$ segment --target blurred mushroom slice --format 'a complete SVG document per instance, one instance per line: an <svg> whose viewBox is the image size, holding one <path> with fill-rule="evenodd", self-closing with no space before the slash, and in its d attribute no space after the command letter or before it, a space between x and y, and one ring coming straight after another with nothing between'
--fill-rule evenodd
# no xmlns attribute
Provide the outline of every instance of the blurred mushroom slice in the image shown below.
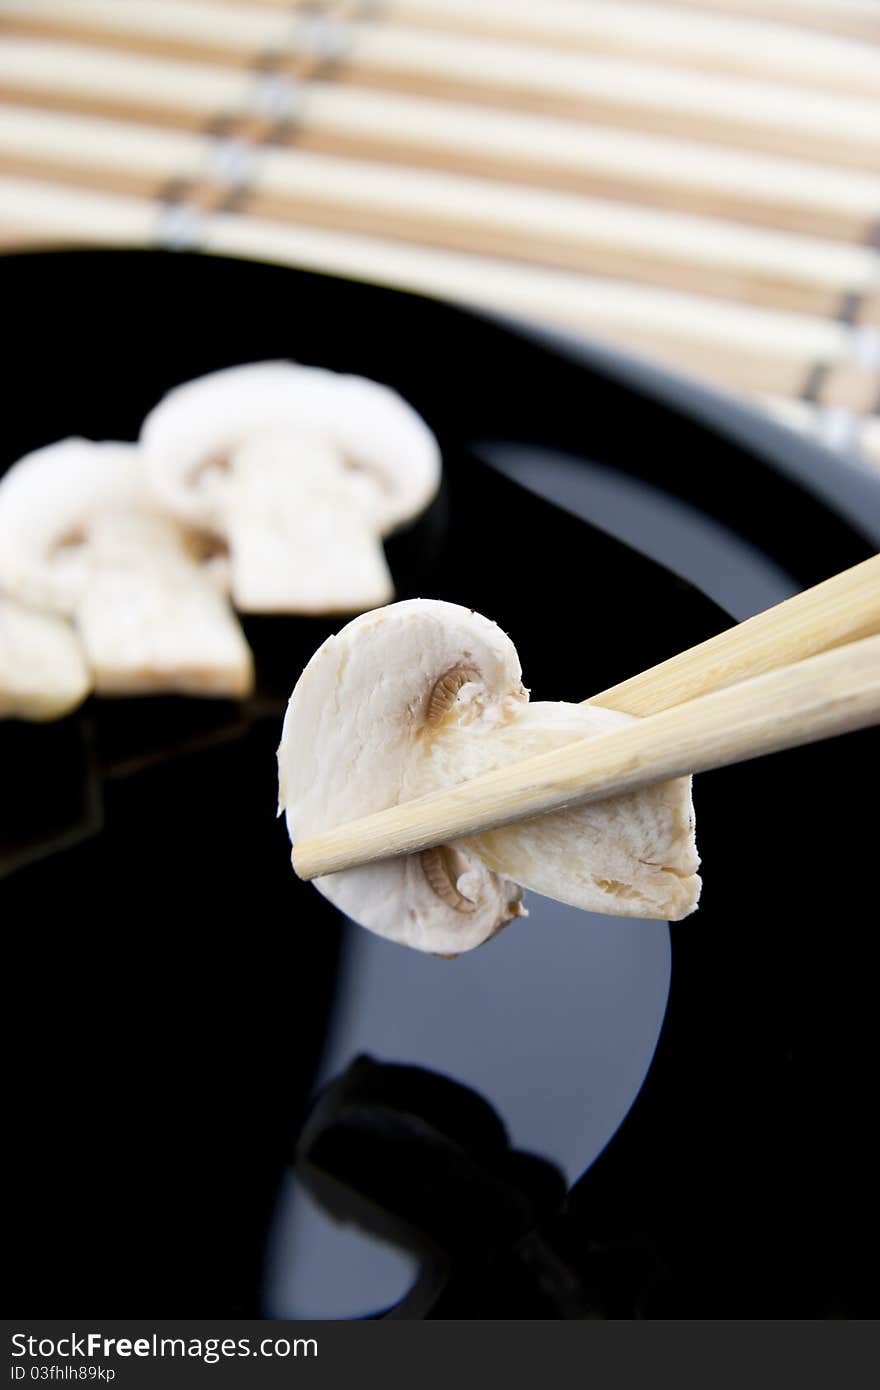
<svg viewBox="0 0 880 1390"><path fill-rule="evenodd" d="M324 644L310 661L290 698L279 754L280 803L294 841L542 750L607 730L631 719L625 714L564 704L529 704L514 646L495 624L467 609L440 601L410 600L358 618ZM523 915L522 886L585 909L619 915L678 919L695 909L699 890L689 778L409 856L320 878L315 883L330 900L364 926L401 943L438 954L457 954L480 944L515 916Z"/></svg>
<svg viewBox="0 0 880 1390"><path fill-rule="evenodd" d="M322 439L304 437L293 445L285 436L258 435L245 442L231 457L233 501L229 529L232 563L231 584L236 606L247 613L290 612L313 614L375 608L393 598L393 582L368 511L349 485L349 475L339 469L337 453ZM295 478L290 466L295 457Z"/></svg>
<svg viewBox="0 0 880 1390"><path fill-rule="evenodd" d="M39 722L59 719L80 705L91 689L91 680L81 643L70 623L54 615L36 611L7 598L0 597L0 718L16 718Z"/></svg>
<svg viewBox="0 0 880 1390"><path fill-rule="evenodd" d="M330 613L360 611L388 602L394 588L384 557L381 538L420 513L432 500L440 479L440 460L436 441L420 417L394 392L376 382L285 362L267 362L231 368L189 382L171 391L146 419L142 433L149 480L156 498L182 521L208 529L227 540L230 553L232 599L245 612Z"/></svg>
<svg viewBox="0 0 880 1390"><path fill-rule="evenodd" d="M69 439L30 454L14 465L0 482L0 588L15 599L72 617L80 634L98 694L130 694L170 692L233 697L249 694L253 680L251 654L227 601L198 560L185 532L175 522L152 511L146 497L139 451L132 445Z"/></svg>

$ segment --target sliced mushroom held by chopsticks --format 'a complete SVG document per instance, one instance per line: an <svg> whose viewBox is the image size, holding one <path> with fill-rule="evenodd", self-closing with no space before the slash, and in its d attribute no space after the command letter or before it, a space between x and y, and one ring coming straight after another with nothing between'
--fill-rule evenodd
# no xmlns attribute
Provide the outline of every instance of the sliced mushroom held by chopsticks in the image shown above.
<svg viewBox="0 0 880 1390"><path fill-rule="evenodd" d="M82 644L71 624L63 618L28 607L0 595L0 718L15 718L38 722L59 719L78 707L90 692L92 683Z"/></svg>
<svg viewBox="0 0 880 1390"><path fill-rule="evenodd" d="M207 375L173 389L146 418L141 437L149 480L156 500L182 522L209 530L228 544L233 605L243 612L323 614L360 612L387 603L395 592L382 547L382 538L426 509L438 487L441 468L437 443L420 416L391 389L367 379L281 361L248 364Z"/></svg>
<svg viewBox="0 0 880 1390"><path fill-rule="evenodd" d="M239 698L249 693L253 682L252 656L228 602L199 561L192 540L179 524L155 510L147 496L138 448L132 445L71 438L26 455L0 479L0 590L13 600L72 619L83 645L97 694L169 692Z"/></svg>
<svg viewBox="0 0 880 1390"><path fill-rule="evenodd" d="M357 618L317 650L296 685L288 706L279 753L279 801L293 841L522 759L632 723L634 716L599 707L529 701L515 647L497 625L467 609L441 601L409 600ZM695 910L700 888L689 777L679 779L578 809L560 811L475 838L315 879L318 889L355 921L392 940L440 955L458 954L482 943L513 917L523 915L523 887L590 911L675 921Z"/></svg>

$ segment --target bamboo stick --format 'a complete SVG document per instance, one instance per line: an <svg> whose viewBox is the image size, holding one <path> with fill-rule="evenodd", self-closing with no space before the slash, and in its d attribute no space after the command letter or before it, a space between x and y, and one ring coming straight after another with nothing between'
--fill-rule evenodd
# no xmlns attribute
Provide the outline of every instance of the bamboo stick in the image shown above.
<svg viewBox="0 0 880 1390"><path fill-rule="evenodd" d="M738 73L854 95L876 96L880 56L864 43L815 33L800 27L794 14L791 23L779 23L767 18L754 19L722 13L700 14L664 4L649 6L629 0L583 4L578 0L474 0L389 0L383 13L397 25L415 25L544 44L727 73Z"/></svg>
<svg viewBox="0 0 880 1390"><path fill-rule="evenodd" d="M7 35L0 47L0 96L8 102L194 129L218 116L264 111L274 102L277 113L294 112L296 145L303 149L420 166L662 206L808 234L864 241L880 209L880 179L863 172L721 148L711 149L695 141L587 125L558 118L499 111L317 81L302 90L231 67L216 67Z"/></svg>
<svg viewBox="0 0 880 1390"><path fill-rule="evenodd" d="M880 21L875 0L674 0L675 11L686 10L725 20L737 15L775 24L801 27L827 35L831 34L880 44ZM451 12L463 9L462 23L480 23L480 16L465 8L468 0L453 0L449 6L430 0L395 0L393 14L398 20L415 11L431 11L438 17L446 8ZM649 8L669 12L669 0L637 0L638 7L628 6L639 17ZM516 26L516 15L534 6L540 12L543 7L534 0L519 0L512 10L509 22ZM256 0L260 4L268 8L293 8L289 0ZM391 9L392 0L379 7L379 15ZM616 0L605 0L609 6L616 4ZM497 22L504 22L503 10Z"/></svg>
<svg viewBox="0 0 880 1390"><path fill-rule="evenodd" d="M151 178L153 185L174 176L189 178L199 175L205 166L208 151L214 143L201 133L167 130L132 122L115 122L66 113L58 114L0 103L0 153L31 161L36 172L42 162L68 167L74 175L78 169L99 171L133 170Z"/></svg>
<svg viewBox="0 0 880 1390"><path fill-rule="evenodd" d="M827 33L858 39L876 44L880 42L880 26L876 0L676 0L677 6L698 11L731 13L784 23L793 23ZM645 4L666 3L666 0L641 0Z"/></svg>
<svg viewBox="0 0 880 1390"><path fill-rule="evenodd" d="M880 636L873 636L680 704L602 737L583 740L502 768L446 790L404 803L294 844L293 867L304 880L475 836L502 826L631 791L667 779L714 769L880 723Z"/></svg>
<svg viewBox="0 0 880 1390"><path fill-rule="evenodd" d="M878 58L865 43L801 27L795 12L783 20L771 16L745 17L727 12L703 13L683 10L676 4L646 4L641 0L593 0L588 5L575 0L454 0L387 0L366 17L378 22L545 45L692 66L705 70L738 73L851 94L876 95ZM291 5L290 0L250 0L248 8L270 11L308 11L307 0ZM328 0L319 12L333 15L340 7ZM216 0L191 0L203 4L216 8Z"/></svg>
<svg viewBox="0 0 880 1390"><path fill-rule="evenodd" d="M392 89L591 120L603 124L688 136L714 144L728 144L870 170L877 169L878 109L877 102L768 84L759 81L657 66L621 59L589 56L508 43L467 40L434 33L363 27L355 30L338 78Z"/></svg>
<svg viewBox="0 0 880 1390"><path fill-rule="evenodd" d="M713 142L738 144L856 167L876 169L880 105L876 101L768 84L748 78L734 78L551 48L358 21L337 27L341 45L335 53L339 79L486 103L583 117L632 128L642 126ZM280 12L192 0L127 0L123 6L112 0L4 0L5 23L12 33L85 38L94 43L222 62L233 52L239 60L252 61L267 51L292 54L287 62L301 63L303 53L323 55L314 45L314 30Z"/></svg>
<svg viewBox="0 0 880 1390"><path fill-rule="evenodd" d="M743 227L684 214L623 207L610 201L484 182L476 179L280 149L242 146L237 150L248 171L248 208L256 214L497 257L516 259L814 314L833 314L843 292L865 295L880 292L880 257L871 249ZM99 171L105 184L125 191L150 192L150 179L223 179L225 144L189 133L0 105L0 157L15 161L14 172L63 179L75 178L77 168Z"/></svg>
<svg viewBox="0 0 880 1390"><path fill-rule="evenodd" d="M880 554L875 556L779 604L654 667L593 696L586 703L603 705L636 715L647 716L784 665L795 663L817 654L880 632Z"/></svg>
<svg viewBox="0 0 880 1390"><path fill-rule="evenodd" d="M170 52L178 49L182 52L234 54L241 59L288 45L294 25L290 14L247 5L226 3L194 4L189 0L125 0L121 4L116 0L3 0L4 21L35 33L82 36L92 43L118 38L156 45Z"/></svg>
<svg viewBox="0 0 880 1390"><path fill-rule="evenodd" d="M62 188L52 184L0 175L0 224L11 234L17 232L20 238L19 245L37 246L73 244L130 245L137 246L151 243L156 236L157 208L152 201L85 190Z"/></svg>
<svg viewBox="0 0 880 1390"><path fill-rule="evenodd" d="M266 151L259 162L258 191L282 197L324 199L350 211L352 227L369 208L413 222L469 224L478 235L473 248L481 250L478 233L507 234L517 256L532 242L549 245L548 263L562 265L566 247L583 250L588 243L644 260L673 259L696 269L701 266L740 275L795 280L858 291L880 287L880 258L874 250L744 227L682 213L643 209L579 195L498 185L469 177L401 169L386 165L271 149Z"/></svg>
<svg viewBox="0 0 880 1390"><path fill-rule="evenodd" d="M0 86L7 100L25 101L29 96L41 107L50 101L64 102L67 109L84 110L97 101L103 109L113 103L126 112L136 111L155 123L167 112L182 123L203 123L225 111L248 105L254 84L254 74L243 67L206 65L174 58L150 58L134 52L113 52L83 44L19 36L7 27L0 43Z"/></svg>
<svg viewBox="0 0 880 1390"><path fill-rule="evenodd" d="M866 243L872 234L880 187L871 175L715 147L665 137L571 123L555 118L448 105L445 119L439 102L336 85L327 114L317 84L311 87L290 140L301 150L479 176L496 181L581 193L627 204L664 208L811 236ZM427 106L440 109L436 132L422 139L417 120ZM347 96L366 109L366 99L377 97L386 110L364 110L356 121L341 106ZM474 132L479 138L454 140L456 126L476 112ZM385 130L382 119L392 102L401 104L394 125ZM576 148L565 148L566 127L572 131ZM753 180L746 175L746 165L752 161ZM848 188L837 180L855 180ZM745 178L733 165L741 162Z"/></svg>
<svg viewBox="0 0 880 1390"><path fill-rule="evenodd" d="M648 245L641 251L628 251L597 234L577 240L524 231L515 225L475 224L439 212L435 218L415 217L406 211L378 208L367 202L355 212L331 198L256 191L244 196L239 206L259 218L272 218L306 227L333 229L386 240L395 239L412 246L469 254L609 278L629 283L709 296L719 301L818 315L834 315L843 291L747 271L710 267L656 252Z"/></svg>

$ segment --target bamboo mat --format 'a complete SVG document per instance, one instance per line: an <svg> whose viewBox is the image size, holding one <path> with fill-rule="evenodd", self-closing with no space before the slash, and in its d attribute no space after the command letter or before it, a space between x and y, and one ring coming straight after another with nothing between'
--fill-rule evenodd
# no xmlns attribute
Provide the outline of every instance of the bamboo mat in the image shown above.
<svg viewBox="0 0 880 1390"><path fill-rule="evenodd" d="M301 0L0 0L0 247L100 244L194 247L377 281L519 316L607 341L739 395L864 465L880 467L880 0Z"/></svg>

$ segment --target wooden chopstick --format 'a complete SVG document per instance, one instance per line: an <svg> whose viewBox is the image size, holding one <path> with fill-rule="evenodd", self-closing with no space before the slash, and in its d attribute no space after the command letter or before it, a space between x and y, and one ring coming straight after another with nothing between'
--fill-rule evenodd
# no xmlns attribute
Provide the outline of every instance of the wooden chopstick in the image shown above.
<svg viewBox="0 0 880 1390"><path fill-rule="evenodd" d="M634 790L670 778L716 768L880 723L880 636L872 636L680 704L600 738L587 739L491 772L452 788L399 805L295 844L292 863L301 879L312 878L474 836L505 825Z"/></svg>
<svg viewBox="0 0 880 1390"><path fill-rule="evenodd" d="M293 863L299 876L308 878L468 836L566 804L595 799L671 776L702 770L858 727L857 723L834 724L839 713L872 723L880 693L862 685L865 661L880 663L880 554L586 701L649 717L637 725L601 739L581 741L430 796L401 804L295 845ZM864 700L851 706L837 697L845 687L852 658L854 681ZM827 667L813 665L820 653L841 656ZM683 710L686 715L658 724L659 715ZM680 759L688 750L684 763L669 770L668 758ZM771 674L779 674L778 683L761 687ZM535 809L534 797L551 800Z"/></svg>
<svg viewBox="0 0 880 1390"><path fill-rule="evenodd" d="M641 716L650 715L743 680L880 632L880 553L724 631L714 637L590 698L586 703L606 706Z"/></svg>

